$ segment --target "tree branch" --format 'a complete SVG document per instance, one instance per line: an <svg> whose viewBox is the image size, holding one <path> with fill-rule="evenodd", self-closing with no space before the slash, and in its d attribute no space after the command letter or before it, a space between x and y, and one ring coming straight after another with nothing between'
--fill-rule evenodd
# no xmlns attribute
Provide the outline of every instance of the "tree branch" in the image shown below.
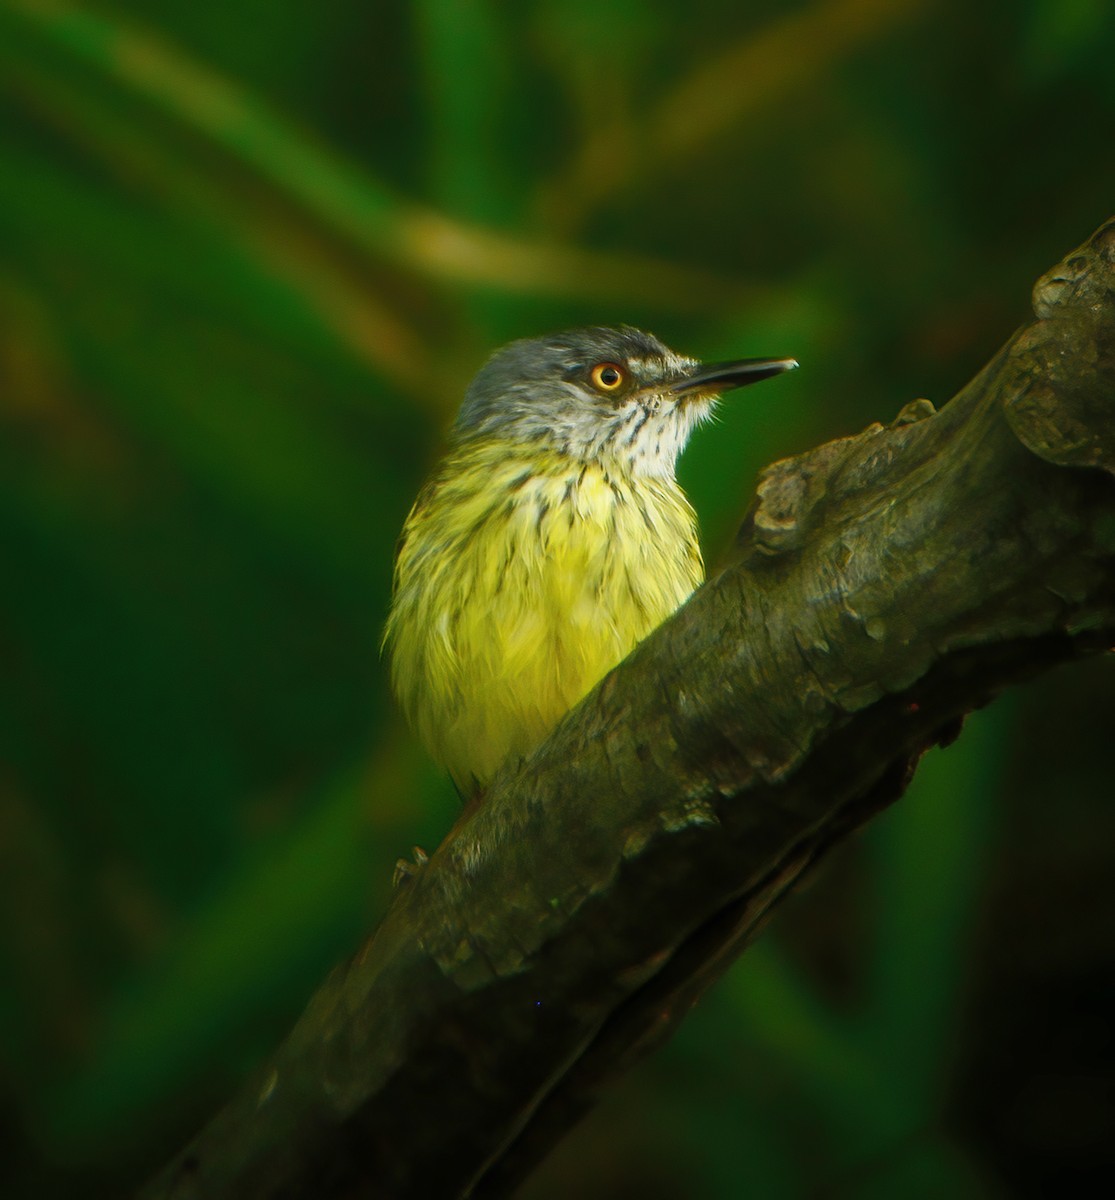
<svg viewBox="0 0 1115 1200"><path fill-rule="evenodd" d="M328 978L278 1053L146 1191L149 1198L505 1195L590 1103L598 1085L660 1043L699 995L752 939L774 905L831 845L900 795L920 754L1004 687L1066 659L1109 649L1115 635L1115 220L1035 285L1036 322L1021 330L977 378L940 412L917 400L894 421L774 465L763 476L731 562L570 714L530 761L500 776L481 810L461 821L415 881L402 890L370 942Z"/></svg>

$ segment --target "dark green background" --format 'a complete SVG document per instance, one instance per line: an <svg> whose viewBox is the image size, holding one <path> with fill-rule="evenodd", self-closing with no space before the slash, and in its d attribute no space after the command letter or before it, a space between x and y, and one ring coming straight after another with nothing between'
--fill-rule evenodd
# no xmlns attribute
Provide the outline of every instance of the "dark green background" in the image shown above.
<svg viewBox="0 0 1115 1200"><path fill-rule="evenodd" d="M892 415L917 395L944 402L1027 317L1031 282L1115 211L1115 8L1106 0L762 0L752 2L423 0L419 3L0 0L0 1194L121 1195L163 1157L279 1038L328 966L354 947L388 900L391 864L415 842L431 848L454 817L455 799L393 714L378 653L395 535L468 379L490 349L509 338L587 322L630 321L699 356L796 354L803 370L731 401L683 460L711 559L726 542L762 464ZM1037 1196L1083 1188L1115 1158L1115 813L1110 802L1115 666L1110 658L1051 675L975 716L954 748L931 755L906 799L841 853L710 996L668 1049L620 1084L526 1190L531 1198Z"/></svg>

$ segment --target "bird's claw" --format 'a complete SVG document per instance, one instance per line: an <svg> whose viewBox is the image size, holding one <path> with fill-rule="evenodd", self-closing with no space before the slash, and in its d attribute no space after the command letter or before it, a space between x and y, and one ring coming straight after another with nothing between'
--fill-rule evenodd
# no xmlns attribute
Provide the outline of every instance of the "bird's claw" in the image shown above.
<svg viewBox="0 0 1115 1200"><path fill-rule="evenodd" d="M419 845L412 847L413 861L400 857L395 864L392 880L392 886L396 888L418 875L422 868L427 864L429 857Z"/></svg>

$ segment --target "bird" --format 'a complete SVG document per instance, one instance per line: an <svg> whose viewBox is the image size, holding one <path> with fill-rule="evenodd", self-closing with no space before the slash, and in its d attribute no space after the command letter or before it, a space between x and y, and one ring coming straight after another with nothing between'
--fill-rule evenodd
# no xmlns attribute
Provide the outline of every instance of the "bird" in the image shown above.
<svg viewBox="0 0 1115 1200"><path fill-rule="evenodd" d="M511 342L493 354L468 386L442 459L420 491L404 525L396 553L392 602L383 635L394 693L409 722L434 759L447 770L466 806L478 803L503 764L528 757L563 716L705 580L695 512L675 477L675 464L695 427L709 418L720 394L797 368L793 358L754 358L708 364L673 352L655 336L630 326L595 326Z"/></svg>

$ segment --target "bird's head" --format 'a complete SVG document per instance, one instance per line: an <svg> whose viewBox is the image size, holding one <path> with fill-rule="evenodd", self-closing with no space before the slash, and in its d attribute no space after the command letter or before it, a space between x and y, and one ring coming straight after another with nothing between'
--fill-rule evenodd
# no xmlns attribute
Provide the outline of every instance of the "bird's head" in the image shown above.
<svg viewBox="0 0 1115 1200"><path fill-rule="evenodd" d="M710 364L676 354L651 334L627 326L619 328L591 327L540 338L515 341L496 352L471 382L453 431L457 442L488 438L546 446L585 462L599 462L633 475L673 476L675 462L694 427L708 416L720 393L777 375L798 365L794 359L749 359Z"/></svg>

